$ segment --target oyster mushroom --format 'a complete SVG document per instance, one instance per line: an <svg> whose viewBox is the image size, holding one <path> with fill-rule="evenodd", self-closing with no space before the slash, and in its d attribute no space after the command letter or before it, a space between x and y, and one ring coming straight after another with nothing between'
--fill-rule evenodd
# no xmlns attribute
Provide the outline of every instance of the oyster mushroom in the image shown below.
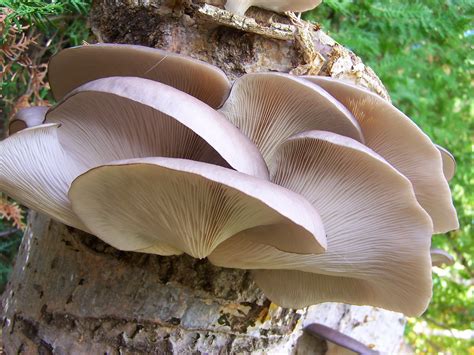
<svg viewBox="0 0 474 355"><path fill-rule="evenodd" d="M307 256L284 252L270 246L257 245L243 236L236 236L225 241L209 256L210 261L219 266L254 269L256 283L272 301L283 307L299 308L318 303L332 301L355 304L370 304L411 315L423 313L431 297L431 271L430 246L432 223L428 215L418 204L409 181L381 157L355 140L331 133L314 131L300 134L286 141L277 152L276 163L271 173L272 181L305 197L313 205L320 215L327 235L327 251L323 254Z"/></svg>
<svg viewBox="0 0 474 355"><path fill-rule="evenodd" d="M359 123L367 146L379 154L411 181L417 198L422 207L427 211L433 221L434 233L442 233L459 228L456 211L453 204L449 187L444 176L441 158L439 151L424 132L411 120L407 116L392 105L377 95L359 87L340 80L323 77L309 76L305 79L322 87L351 111Z"/></svg>
<svg viewBox="0 0 474 355"><path fill-rule="evenodd" d="M258 244L270 245L275 248L298 253L324 253L326 243L324 229L318 214L310 204L299 195L269 182L218 166L183 159L161 158L147 158L116 162L90 170L76 179L72 185L69 195L74 211L94 234L113 246L123 250L133 250L151 247L158 240L197 258L205 258L223 241L235 235L244 234L246 238ZM127 208L120 207L126 200Z"/></svg>
<svg viewBox="0 0 474 355"><path fill-rule="evenodd" d="M102 78L115 76L138 77L161 82L193 96L215 108L221 105L228 94L230 83L224 73L216 67L204 62L188 57L153 48L135 45L121 44L95 44L69 48L61 51L50 59L48 70L48 77L53 94L57 100L61 99L69 92L87 82Z"/></svg>
<svg viewBox="0 0 474 355"><path fill-rule="evenodd" d="M450 266L454 264L454 257L445 251L441 249L431 249L430 254L431 252L432 266L440 267L445 266Z"/></svg>
<svg viewBox="0 0 474 355"><path fill-rule="evenodd" d="M45 115L49 108L48 106L35 106L21 109L16 113L10 121L9 126L9 135L14 134L21 130L39 125L43 123Z"/></svg>
<svg viewBox="0 0 474 355"><path fill-rule="evenodd" d="M293 76L274 73L259 73L257 74L248 74L240 78L234 83L230 95L220 110L225 116L257 145L268 165L272 164L274 154L279 145L285 140L295 134L310 130L324 130L347 136L363 142L363 137L358 123L347 109L324 90L318 86Z"/></svg>
<svg viewBox="0 0 474 355"><path fill-rule="evenodd" d="M247 10L249 8L253 6L258 7L272 11L281 13L290 11L291 12L301 12L308 11L318 6L323 0L227 0L225 7L227 10L239 15L243 16Z"/></svg>
<svg viewBox="0 0 474 355"><path fill-rule="evenodd" d="M202 161L231 167L248 174L268 179L267 167L255 145L220 114L199 100L172 87L146 79L134 77L109 77L86 83L69 94L57 105L46 113L45 123L60 123L59 138L65 150L84 165L92 167L116 160L155 156L164 156Z"/></svg>
<svg viewBox="0 0 474 355"><path fill-rule="evenodd" d="M445 177L447 181L449 181L454 177L456 169L456 161L453 155L446 149L438 145L435 145L438 149L441 154L442 159L443 171Z"/></svg>

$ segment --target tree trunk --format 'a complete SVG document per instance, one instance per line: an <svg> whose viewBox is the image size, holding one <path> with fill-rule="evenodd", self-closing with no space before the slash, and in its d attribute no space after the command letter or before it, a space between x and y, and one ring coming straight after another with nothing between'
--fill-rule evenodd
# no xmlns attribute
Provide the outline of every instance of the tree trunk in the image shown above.
<svg viewBox="0 0 474 355"><path fill-rule="evenodd" d="M302 334L302 327L315 321L328 325L384 352L393 352L398 349L404 326L404 316L370 307L355 307L329 303L302 310L281 309L266 299L255 285L248 271L215 267L205 260L199 260L186 256L164 257L118 251L92 236L60 224L32 212L11 279L3 298L3 341L7 353L103 354L134 353L247 353L251 352L282 353L325 353L328 347L324 341ZM189 55L221 67L232 80L248 72L318 69L321 75L349 78L388 99L387 93L375 74L356 57L315 27L301 27L301 23L291 23L286 16L274 15L270 21L284 24L279 32L269 25L270 13L252 9L250 14L258 20L254 23L243 23L214 7L204 7L203 1L177 0L110 0L95 2L90 17L93 31L101 41L142 44ZM206 2L219 6L223 1L215 0ZM309 35L310 46L303 40ZM311 56L311 50L316 50L316 56ZM245 31L234 28L241 26Z"/></svg>

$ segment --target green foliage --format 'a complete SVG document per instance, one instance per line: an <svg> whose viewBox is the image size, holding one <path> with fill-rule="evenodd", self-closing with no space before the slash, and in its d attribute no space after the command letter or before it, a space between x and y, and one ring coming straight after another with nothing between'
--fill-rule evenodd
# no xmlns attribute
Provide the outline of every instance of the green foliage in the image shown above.
<svg viewBox="0 0 474 355"><path fill-rule="evenodd" d="M90 1L86 0L44 1L46 0L0 0L0 7L12 10L8 14L6 20L6 30L2 35L2 40L4 40L10 26L15 26L20 30L25 24L34 25L43 32L49 32L52 27L56 27L59 19L51 16L61 16L64 20L64 16L80 14L86 14L90 6ZM71 34L76 35L73 31Z"/></svg>
<svg viewBox="0 0 474 355"><path fill-rule="evenodd" d="M458 166L455 178L450 183L461 226L459 231L433 237L433 245L449 251L457 260L454 266L444 270L436 269L434 276L434 296L428 311L420 318L410 320L406 338L416 347L417 352L428 353L448 352L461 354L474 351L474 341L460 339L455 336L429 336L429 331L421 333L414 332L427 326L434 329L474 329L474 255L473 220L474 196L471 189L474 185L473 164L473 145L472 136L474 121L474 104L472 100L474 25L474 5L473 1L453 0L396 1L368 0L325 0L321 6L306 15L306 19L321 23L333 38L352 50L374 69L388 89L394 104L411 117L434 141L450 150L456 158Z"/></svg>
<svg viewBox="0 0 474 355"><path fill-rule="evenodd" d="M31 104L40 105L45 105L52 99L46 79L47 62L50 56L62 48L80 44L89 37L90 31L86 23L86 16L91 4L91 0L0 0L0 7L2 8L0 46L2 57L2 94L4 98L1 104L4 120L0 126L0 137L2 133L2 128L17 109Z"/></svg>

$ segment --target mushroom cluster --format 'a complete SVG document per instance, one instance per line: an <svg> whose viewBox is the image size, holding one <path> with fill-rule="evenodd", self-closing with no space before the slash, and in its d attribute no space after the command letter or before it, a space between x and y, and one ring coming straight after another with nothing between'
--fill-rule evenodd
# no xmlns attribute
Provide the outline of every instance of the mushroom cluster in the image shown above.
<svg viewBox="0 0 474 355"><path fill-rule="evenodd" d="M371 92L339 80L321 77L298 77L277 73L246 74L231 84L223 72L214 66L183 56L134 45L97 44L67 49L54 56L49 65L49 82L58 104L50 108L34 107L21 110L10 123L10 137L0 143L0 189L25 205L68 225L90 233L121 250L167 255L188 254L196 258L207 258L217 266L254 270L255 281L268 297L280 306L296 308L327 301L373 305L413 315L423 312L431 297L431 269L430 242L432 234L456 229L458 224L447 181L455 169L447 152L437 148L411 120L392 105Z"/></svg>

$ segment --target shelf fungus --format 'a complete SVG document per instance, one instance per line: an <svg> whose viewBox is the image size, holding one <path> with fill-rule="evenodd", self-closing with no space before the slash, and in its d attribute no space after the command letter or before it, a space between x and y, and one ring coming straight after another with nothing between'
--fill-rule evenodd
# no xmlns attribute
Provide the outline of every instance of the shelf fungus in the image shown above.
<svg viewBox="0 0 474 355"><path fill-rule="evenodd" d="M458 224L447 181L455 172L454 158L443 148L437 147L410 119L392 105L366 90L338 80L319 77L299 77L274 73L246 74L231 84L220 69L190 58L140 46L99 44L67 49L54 56L49 65L50 84L58 103L51 107L28 108L18 112L10 124L10 137L0 143L0 190L27 206L68 225L95 235L120 250L165 255L188 254L196 258L206 258L218 266L253 270L256 283L271 300L282 306L297 308L328 301L377 306L411 315L422 314L431 299L431 267L449 260L442 253L430 251L432 234L458 228Z"/></svg>

